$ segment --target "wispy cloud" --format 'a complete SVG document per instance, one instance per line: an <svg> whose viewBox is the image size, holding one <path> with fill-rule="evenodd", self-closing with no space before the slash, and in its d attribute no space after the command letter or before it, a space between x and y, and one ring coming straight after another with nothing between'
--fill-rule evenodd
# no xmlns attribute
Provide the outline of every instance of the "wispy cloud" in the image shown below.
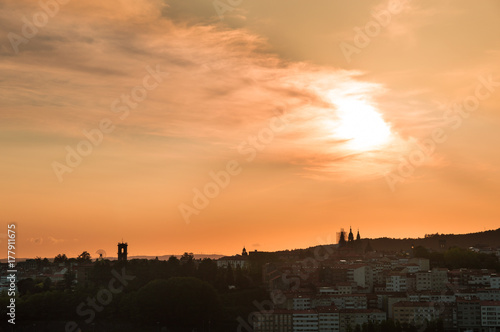
<svg viewBox="0 0 500 332"><path fill-rule="evenodd" d="M44 241L43 242L43 238L39 237L40 238L29 238L29 242L30 242L37 245L42 245Z"/></svg>
<svg viewBox="0 0 500 332"><path fill-rule="evenodd" d="M144 142L158 136L170 140L189 140L195 144L215 147L221 153L231 153L240 141L260 129L279 108L288 115L291 123L271 151L283 161L303 166L305 170L318 171L334 168L337 173L356 169L356 163L385 163L389 157L384 151L372 151L368 154L346 153L345 142L334 138L336 115L336 105L326 97L334 90L342 98L370 100L384 92L384 87L377 83L362 81L359 72L329 68L301 62L289 62L268 51L268 45L265 40L243 29L228 29L219 24L187 25L174 12L175 20L169 16L179 3L166 5L158 1L125 2L118 7L96 1L83 4L75 2L69 4L16 56L4 54L1 67L9 84L1 87L9 98L3 101L5 110L0 115L12 127L18 126L51 136L62 144L70 137L79 138L83 129L93 126L104 116L116 120L121 113L112 111L111 104L123 94L129 91L142 77L146 65L157 64L169 74L168 79L123 121L118 123L119 128L110 140L125 140L129 137L139 137ZM9 28L15 27L17 18L28 9L24 1L3 16Z"/></svg>

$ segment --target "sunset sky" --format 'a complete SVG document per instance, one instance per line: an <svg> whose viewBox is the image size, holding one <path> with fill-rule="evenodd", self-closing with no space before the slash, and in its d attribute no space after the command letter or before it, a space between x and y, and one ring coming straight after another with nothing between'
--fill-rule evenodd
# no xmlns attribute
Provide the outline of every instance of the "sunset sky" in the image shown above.
<svg viewBox="0 0 500 332"><path fill-rule="evenodd" d="M116 243L122 240L129 243L129 256L193 253L238 254L244 245L249 250L275 250L301 248L335 242L335 234L341 227L359 229L362 237L422 237L427 233L465 233L500 228L500 18L499 0L388 1L296 0L139 0L106 1L4 0L0 2L0 211L3 224L0 241L5 246L7 224L17 223L17 257L50 257L62 253L74 257L86 250L95 258L99 249L116 258Z"/></svg>

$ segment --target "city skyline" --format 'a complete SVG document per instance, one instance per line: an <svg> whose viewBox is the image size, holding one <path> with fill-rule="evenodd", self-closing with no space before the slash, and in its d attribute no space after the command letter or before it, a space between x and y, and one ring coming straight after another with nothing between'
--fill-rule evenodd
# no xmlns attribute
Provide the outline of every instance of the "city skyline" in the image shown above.
<svg viewBox="0 0 500 332"><path fill-rule="evenodd" d="M435 237L437 239L431 247L438 247L442 249L445 247L452 248L458 244L446 244L446 240L439 240L448 237L473 235L499 232L500 228L480 232L461 234L443 234L435 233L425 234L424 237L412 238L390 238L386 237L372 238L361 237L359 230L352 233L353 239L349 237L352 230L348 234L342 227L339 232L336 232L336 238L334 242L327 242L332 238L319 239L319 243L311 247L281 248L267 251L243 245L230 252L194 252L188 249L181 252L165 252L146 254L142 254L140 248L132 248L137 250L132 255L128 255L127 247L129 243L123 240L118 242L118 254L116 254L116 247L107 243L95 251L84 250L73 255L65 252L59 252L56 256L64 255L68 258L78 258L83 252L89 254L92 259L101 259L120 260L120 246L125 245L125 261L127 256L131 259L144 258L165 260L172 256L180 257L188 253L193 255L199 259L208 258L216 259L216 257L231 256L235 255L242 247L244 251L253 252L278 252L299 250L305 250L320 246L328 246L332 245L340 248L351 242L356 243L361 239L363 242L362 246L366 246L370 241L385 240L402 240L407 241L409 240L416 241L417 245L413 242L408 245L399 245L404 252L415 248L421 240ZM32 257L17 257L17 260L33 259L37 258L42 259L48 258L51 261L54 257L49 256L47 257L34 256ZM491 244L489 240L483 243L474 243L482 246ZM340 238L342 233L344 233L344 242L341 243ZM0 257L0 260L7 261L7 258ZM463 243L457 247L464 247Z"/></svg>
<svg viewBox="0 0 500 332"><path fill-rule="evenodd" d="M278 0L233 1L231 5L199 0L141 0L129 2L6 0L0 12L0 72L0 156L2 218L6 224L16 223L16 257L51 257L64 253L70 257L102 249L114 253L113 243L121 239L131 244L129 255L157 255L187 252L233 254L245 246L249 250L270 251L310 247L335 241L338 228L352 225L360 229L362 238L411 238L431 233L460 234L499 228L500 156L495 143L500 142L500 85L499 54L500 4L493 0L480 2L380 1L368 4L321 0L314 5ZM0 242L6 245L6 228Z"/></svg>

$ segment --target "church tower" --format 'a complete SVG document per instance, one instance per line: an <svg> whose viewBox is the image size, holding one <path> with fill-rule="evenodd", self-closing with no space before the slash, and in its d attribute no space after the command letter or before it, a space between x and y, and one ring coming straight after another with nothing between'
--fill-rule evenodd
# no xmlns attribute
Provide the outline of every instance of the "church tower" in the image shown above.
<svg viewBox="0 0 500 332"><path fill-rule="evenodd" d="M127 261L127 250L128 244L123 242L122 243L118 243L118 261Z"/></svg>
<svg viewBox="0 0 500 332"><path fill-rule="evenodd" d="M348 236L348 242L350 242L354 241L354 236L352 232L352 227L350 227L350 232Z"/></svg>
<svg viewBox="0 0 500 332"><path fill-rule="evenodd" d="M343 247L346 243L345 237L345 233L343 229L341 229L338 242L339 247Z"/></svg>
<svg viewBox="0 0 500 332"><path fill-rule="evenodd" d="M358 242L361 238L360 237L359 230L358 228L357 237L356 235L356 239Z"/></svg>
<svg viewBox="0 0 500 332"><path fill-rule="evenodd" d="M242 254L242 256L247 256L248 254L245 247L243 247Z"/></svg>

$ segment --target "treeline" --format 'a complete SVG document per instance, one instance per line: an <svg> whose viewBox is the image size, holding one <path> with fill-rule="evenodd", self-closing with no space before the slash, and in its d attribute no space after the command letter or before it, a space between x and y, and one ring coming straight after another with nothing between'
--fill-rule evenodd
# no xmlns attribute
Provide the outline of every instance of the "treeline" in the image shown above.
<svg viewBox="0 0 500 332"><path fill-rule="evenodd" d="M218 268L216 261L210 259L194 260L193 255L185 253L180 259L172 256L167 261L136 259L125 262L113 262L106 260L90 261L90 257L84 257L79 261L89 265L86 282L82 283L75 283L76 277L72 271L68 270L63 281L53 283L49 278L24 279L18 283L19 294L16 300L16 326L21 332L23 326L31 326L35 321L40 328L36 330L44 331L43 326L48 330L59 330L55 325L74 321L82 331L111 331L110 322L127 323L120 331L151 331L153 327L160 331L162 326L171 331L191 331L195 328L199 331L224 331L237 329L237 316L247 317L250 312L255 311L253 301L262 301L268 298L268 294L262 286L261 269L256 261L248 269L234 268ZM5 316L9 299L5 291L0 298L0 314ZM56 264L66 264L69 269L70 261L61 255ZM40 259L41 265L54 264Z"/></svg>
<svg viewBox="0 0 500 332"><path fill-rule="evenodd" d="M431 267L441 267L451 269L467 268L472 269L493 269L500 273L500 263L497 256L493 254L478 253L467 249L457 247L448 249L444 252L435 252L431 251L421 246L419 246L414 249L414 256L416 257L429 259Z"/></svg>

